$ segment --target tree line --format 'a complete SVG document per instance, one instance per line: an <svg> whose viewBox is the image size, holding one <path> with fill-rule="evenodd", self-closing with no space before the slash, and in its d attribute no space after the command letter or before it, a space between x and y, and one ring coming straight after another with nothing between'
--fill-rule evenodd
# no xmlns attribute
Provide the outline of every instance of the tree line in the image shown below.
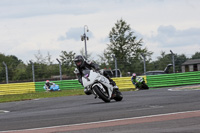
<svg viewBox="0 0 200 133"><path fill-rule="evenodd" d="M109 34L109 42L107 45L107 47L102 54L98 56L98 60L94 61L103 69L115 69L115 62L113 56L117 57L117 66L121 71L123 76L129 76L127 72L141 74L144 72L143 63L143 56L146 60L146 67L147 71L156 70L163 70L168 64L172 63L172 58L171 54L161 51L161 55L157 59L153 61L151 57L153 53L146 48L147 47L143 48L143 42L142 38L137 38L131 28L129 24L127 24L122 18L116 22L114 26L111 30ZM59 75L59 68L58 64L53 63L50 53L49 52L45 58L38 50L38 54L35 55L36 60L35 62L31 61L31 60L27 63L25 63L14 55L6 55L0 52L0 62L4 62L7 64L9 80L14 82L17 81L32 81L32 64L34 63L35 69L35 80L43 80L49 78L53 76ZM72 51L61 51L59 58L61 62L62 66L62 72L66 77L64 78L76 78L74 74L75 65L73 60L77 54ZM175 54L175 60L176 72L181 72L181 64L185 62L186 60L191 59L200 59L200 52L196 52L189 58L184 54ZM5 67L2 63L0 66L0 83L4 83L6 74ZM84 55L83 49L80 53ZM89 54L89 59L91 56ZM169 71L172 72L172 70Z"/></svg>

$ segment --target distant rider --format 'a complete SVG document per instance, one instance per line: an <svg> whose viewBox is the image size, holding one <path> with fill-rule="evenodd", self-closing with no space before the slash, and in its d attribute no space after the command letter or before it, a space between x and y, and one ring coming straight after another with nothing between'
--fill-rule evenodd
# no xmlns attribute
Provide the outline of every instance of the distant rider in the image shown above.
<svg viewBox="0 0 200 133"><path fill-rule="evenodd" d="M131 80L134 85L136 89L137 90L141 90L142 89L142 85L140 85L140 81L144 81L144 78L136 75L137 74L133 73L131 79Z"/></svg>
<svg viewBox="0 0 200 133"><path fill-rule="evenodd" d="M136 73L133 73L131 79L132 82L137 90L138 90L139 86L138 86L136 78L137 78L137 77Z"/></svg>
<svg viewBox="0 0 200 133"><path fill-rule="evenodd" d="M50 86L53 85L53 82L51 82L48 80L46 80L45 86L47 90L50 90Z"/></svg>
<svg viewBox="0 0 200 133"><path fill-rule="evenodd" d="M96 71L100 72L100 74L104 75L110 82L110 85L111 83L114 87L114 89L118 89L118 86L117 88L116 84L109 76L106 72L101 72L100 71L99 65L97 65L97 64L87 60L81 55L77 55L74 60L75 63L77 68L74 70L76 71L74 71L77 76L79 82L82 84L82 79L83 73L82 75L82 70L87 69L92 70L90 69L94 69ZM88 90L85 88L84 90L85 94L89 95L91 94L90 90Z"/></svg>

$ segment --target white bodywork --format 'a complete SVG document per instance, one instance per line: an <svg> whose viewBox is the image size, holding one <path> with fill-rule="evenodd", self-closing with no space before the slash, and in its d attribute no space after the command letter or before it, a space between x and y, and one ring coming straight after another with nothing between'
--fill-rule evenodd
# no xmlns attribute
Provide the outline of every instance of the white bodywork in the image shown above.
<svg viewBox="0 0 200 133"><path fill-rule="evenodd" d="M113 90L113 86L112 86L107 78L102 75L98 73L93 71L94 70L90 70L90 73L88 77L82 77L82 82L84 87L86 87L90 89L95 86L97 85L98 86L102 89L105 90L102 85L102 84L106 86L108 89L109 94L109 98L111 98ZM97 81L99 82L96 82Z"/></svg>

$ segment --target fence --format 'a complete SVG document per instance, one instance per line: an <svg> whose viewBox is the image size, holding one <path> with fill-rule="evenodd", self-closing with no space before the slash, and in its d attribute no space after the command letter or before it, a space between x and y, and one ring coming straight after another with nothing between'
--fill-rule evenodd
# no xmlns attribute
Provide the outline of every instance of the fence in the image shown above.
<svg viewBox="0 0 200 133"><path fill-rule="evenodd" d="M174 86L183 85L200 84L200 71L196 71L196 72L177 73L171 74L155 75L143 76L146 82L151 89L157 87ZM0 84L0 95L19 94L28 93L45 91L43 88L43 87L45 83L44 81L42 82L34 82L20 83ZM82 85L77 81L79 80L63 80L59 81L52 81L55 83L59 85L62 90L77 89L83 89ZM131 77L122 77L118 78L113 78L113 79L116 83L120 89L135 88L131 81Z"/></svg>
<svg viewBox="0 0 200 133"><path fill-rule="evenodd" d="M58 60L57 64L46 63L36 63L30 62L27 64L22 63L24 62L17 63L9 61L5 62L3 60L3 64L0 65L0 84L7 83L24 82L28 82L43 81L47 79L52 80L57 80L74 79L76 78L73 72L75 67L74 65L73 67L73 62L70 64L63 64ZM114 60L109 62L101 63L100 68L105 69L109 69L111 68L112 70L116 68L120 69L122 73L122 77L131 76L132 73L142 74L147 71L158 70L164 70L167 65L169 64L173 64L171 60L171 55L168 60L164 61L162 60L158 62L154 61L152 62L148 61L144 62L144 60L138 60L140 59L129 61L123 60L118 58L116 63ZM181 64L186 60L184 59L177 59L175 63L175 70L179 72L181 71ZM174 71L172 66L170 69L171 74Z"/></svg>
<svg viewBox="0 0 200 133"><path fill-rule="evenodd" d="M76 78L74 72L73 74L74 67L71 67L59 64L49 64L51 65L43 64L36 64L38 63L26 64L28 65L21 63L16 66L12 64L6 65L6 63L4 63L5 65L0 66L0 82L1 84L8 83L13 83L26 82L45 81L46 79L51 80L74 79Z"/></svg>

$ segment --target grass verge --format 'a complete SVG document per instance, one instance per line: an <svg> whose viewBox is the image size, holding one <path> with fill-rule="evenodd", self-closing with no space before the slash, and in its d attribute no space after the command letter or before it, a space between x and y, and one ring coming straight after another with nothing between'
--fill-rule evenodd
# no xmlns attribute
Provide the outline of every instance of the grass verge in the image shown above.
<svg viewBox="0 0 200 133"><path fill-rule="evenodd" d="M7 95L0 96L0 103L5 102L19 101L28 100L36 99L41 98L56 97L69 96L78 95L82 95L84 94L83 90L77 89L78 90L73 89L75 90L66 90L51 92L39 92L31 93L23 94Z"/></svg>
<svg viewBox="0 0 200 133"><path fill-rule="evenodd" d="M29 100L41 98L57 97L68 96L81 95L85 95L84 91L79 89L75 89L73 90L66 90L51 92L39 92L31 93L23 94L7 95L0 96L0 103L7 102L20 101ZM130 91L135 89L121 89L123 90L119 90L122 91Z"/></svg>

